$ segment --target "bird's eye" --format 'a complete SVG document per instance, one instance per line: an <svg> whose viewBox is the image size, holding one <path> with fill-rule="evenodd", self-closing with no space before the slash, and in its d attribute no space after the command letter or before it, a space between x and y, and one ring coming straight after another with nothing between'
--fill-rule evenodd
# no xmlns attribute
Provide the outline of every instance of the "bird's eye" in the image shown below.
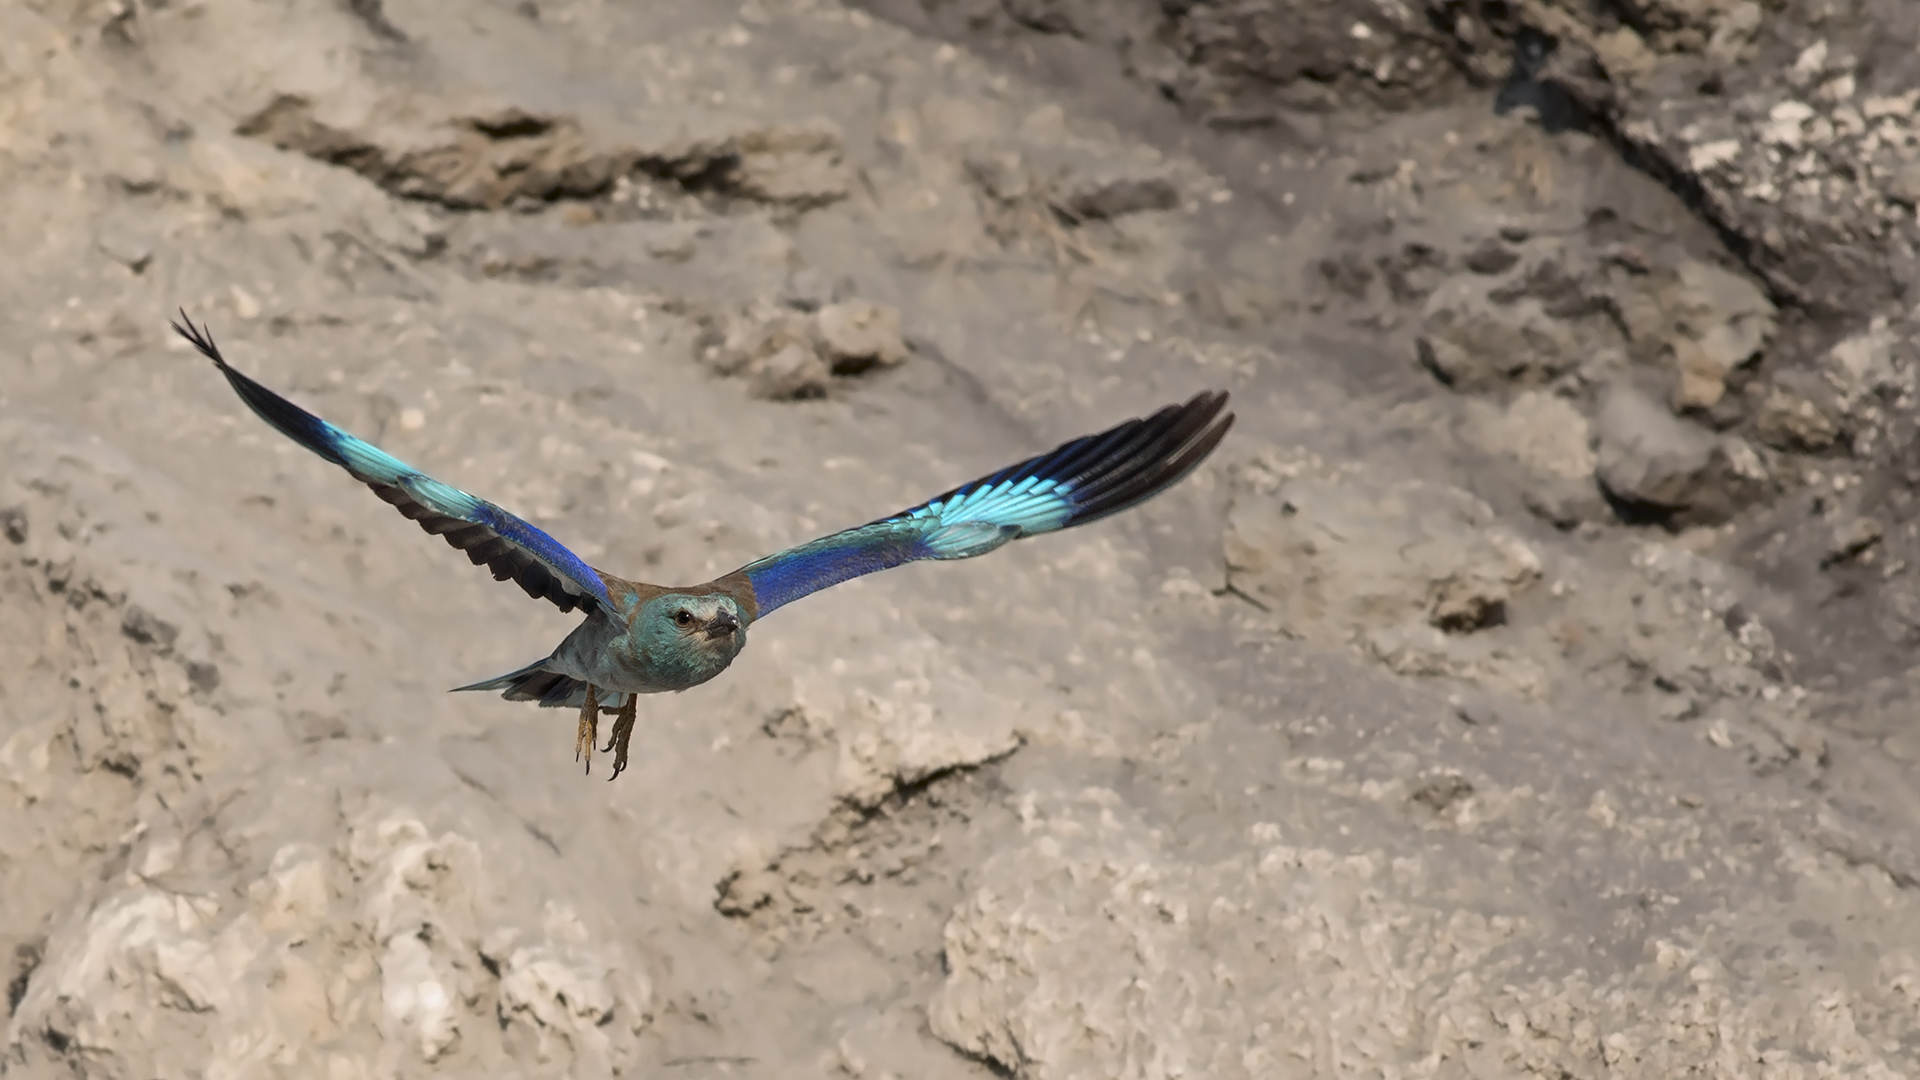
<svg viewBox="0 0 1920 1080"><path fill-rule="evenodd" d="M694 621L694 616L689 610L681 609L674 614L674 620L678 626L685 627L691 625Z"/></svg>

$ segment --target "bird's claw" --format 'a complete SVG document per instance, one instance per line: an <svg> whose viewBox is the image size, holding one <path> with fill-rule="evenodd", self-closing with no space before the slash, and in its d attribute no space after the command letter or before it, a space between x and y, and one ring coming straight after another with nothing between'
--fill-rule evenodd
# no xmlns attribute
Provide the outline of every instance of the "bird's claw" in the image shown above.
<svg viewBox="0 0 1920 1080"><path fill-rule="evenodd" d="M627 766L629 745L637 714L637 694L629 693L616 715L615 722L604 750L613 752L615 756L609 781L615 779Z"/></svg>
<svg viewBox="0 0 1920 1080"><path fill-rule="evenodd" d="M600 709L596 689L592 684L588 684L585 691L585 699L579 719L576 736L576 761L584 761L586 774L590 775L591 767L591 758L597 744L597 723Z"/></svg>

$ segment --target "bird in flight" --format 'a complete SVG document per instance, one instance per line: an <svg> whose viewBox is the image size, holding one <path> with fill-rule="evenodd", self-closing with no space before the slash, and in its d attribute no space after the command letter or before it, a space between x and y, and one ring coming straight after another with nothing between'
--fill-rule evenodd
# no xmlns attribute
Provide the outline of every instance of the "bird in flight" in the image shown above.
<svg viewBox="0 0 1920 1080"><path fill-rule="evenodd" d="M796 599L853 578L919 560L952 560L982 555L1016 539L1090 523L1141 503L1178 482L1217 446L1233 422L1225 392L1206 392L971 481L910 509L767 556L704 584L673 588L623 579L591 567L547 533L494 504L441 482L300 408L227 364L208 330L182 314L172 328L212 361L246 405L277 431L346 471L430 534L438 535L501 580L511 579L532 596L587 616L550 655L515 671L455 690L501 691L504 699L580 709L575 754L590 769L603 710L616 718L604 752L614 752L613 778L625 768L639 694L686 690L720 675L741 651L752 623Z"/></svg>

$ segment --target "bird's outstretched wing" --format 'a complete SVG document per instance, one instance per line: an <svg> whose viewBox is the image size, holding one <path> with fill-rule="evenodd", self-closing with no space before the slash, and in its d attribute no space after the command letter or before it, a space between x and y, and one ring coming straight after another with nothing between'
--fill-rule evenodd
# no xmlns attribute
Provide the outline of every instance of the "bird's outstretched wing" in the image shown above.
<svg viewBox="0 0 1920 1080"><path fill-rule="evenodd" d="M205 327L196 327L182 311L182 322L172 326L216 365L243 401L269 425L319 456L342 467L430 534L440 535L455 548L464 551L475 565L486 565L497 580L512 579L532 597L548 599L562 610L613 608L604 579L565 546L540 529L496 505L434 479L302 409L228 365Z"/></svg>
<svg viewBox="0 0 1920 1080"><path fill-rule="evenodd" d="M1136 505L1174 484L1212 451L1232 424L1233 414L1224 412L1228 394L1207 391L1180 405L1170 405L1145 418L1134 418L1103 432L1073 440L1051 451L971 482L898 514L765 557L738 570L751 583L758 617L803 596L853 578L917 560L976 557L1018 538L1085 524Z"/></svg>

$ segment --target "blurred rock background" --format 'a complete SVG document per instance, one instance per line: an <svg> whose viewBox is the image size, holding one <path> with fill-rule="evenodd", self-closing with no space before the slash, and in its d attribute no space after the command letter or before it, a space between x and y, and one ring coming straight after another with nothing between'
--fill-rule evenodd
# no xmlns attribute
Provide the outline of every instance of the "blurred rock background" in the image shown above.
<svg viewBox="0 0 1920 1080"><path fill-rule="evenodd" d="M0 4L0 645L0 960L8 1007L0 1073L29 1077L683 1076L687 1077L1896 1076L1920 1071L1920 673L1920 429L1913 410L1920 341L1920 11L1899 0L1181 0L658 0L115 0ZM915 567L837 587L760 624L737 670L688 694L645 702L628 774L607 786L570 760L571 716L442 690L540 656L571 624L488 579L255 419L165 325L178 306L210 325L235 364L437 476L508 505L616 573L692 582L1208 386L1234 392L1235 434L1185 485L1132 514L965 564Z"/></svg>

